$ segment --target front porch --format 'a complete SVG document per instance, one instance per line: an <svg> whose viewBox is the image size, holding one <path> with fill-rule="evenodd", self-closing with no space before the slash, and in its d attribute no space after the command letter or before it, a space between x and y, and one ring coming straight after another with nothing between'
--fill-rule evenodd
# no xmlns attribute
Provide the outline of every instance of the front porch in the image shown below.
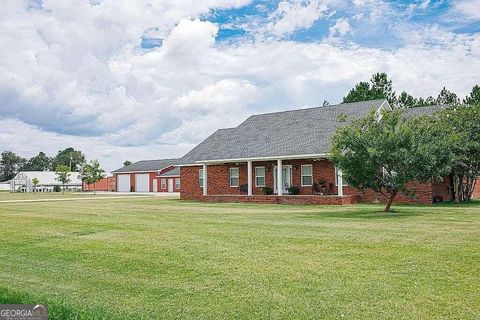
<svg viewBox="0 0 480 320"><path fill-rule="evenodd" d="M334 204L338 205L355 203L357 199L356 193L347 192L348 196L344 194L344 186L341 171L336 169L331 161L323 157L302 158L253 160L229 162L203 163L197 166L181 167L181 175L185 182L182 186L181 199L193 199L210 202L244 202L280 204Z"/></svg>

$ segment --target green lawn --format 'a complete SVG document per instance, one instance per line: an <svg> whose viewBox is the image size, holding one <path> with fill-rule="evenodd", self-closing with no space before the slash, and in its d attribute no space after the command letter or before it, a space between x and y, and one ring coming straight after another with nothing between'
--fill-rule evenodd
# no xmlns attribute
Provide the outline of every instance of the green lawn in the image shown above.
<svg viewBox="0 0 480 320"><path fill-rule="evenodd" d="M153 198L132 198L56 202L0 204L0 303L48 303L52 319L136 319L167 318L196 319L245 319L262 318L287 319L480 319L480 204L394 207L395 212L388 215L380 212L381 206L360 205L347 207L220 204L203 204Z"/></svg>

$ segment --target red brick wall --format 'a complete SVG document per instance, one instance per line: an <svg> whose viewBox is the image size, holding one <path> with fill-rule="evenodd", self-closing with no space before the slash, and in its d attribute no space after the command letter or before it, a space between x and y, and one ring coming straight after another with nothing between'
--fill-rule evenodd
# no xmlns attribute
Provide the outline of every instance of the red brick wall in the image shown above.
<svg viewBox="0 0 480 320"><path fill-rule="evenodd" d="M448 176L441 181L432 183L432 199L437 199L440 201L448 201L452 200L451 189L451 178L452 177Z"/></svg>
<svg viewBox="0 0 480 320"><path fill-rule="evenodd" d="M332 162L324 159L320 160L286 160L281 163L285 166L292 165L292 185L298 187L300 191L300 195L312 195L312 187L301 187L301 165L312 164L313 174L313 181L317 181L321 178L326 179L326 184L325 194L337 195L337 188L335 185L335 168ZM208 166L207 178L208 195L247 195L241 192L239 187L230 187L229 183L229 169L233 167L239 167L239 186L247 184L247 163L233 164L211 165ZM198 181L199 171L202 167L200 166L193 166L189 167L181 167L181 176L182 180L181 195L181 199L202 199L203 193ZM412 199L402 194L397 195L396 203L421 203L428 204L432 202L432 184L416 184L412 183L408 185L410 189L416 190L416 198ZM266 162L253 162L252 167L252 180L253 184L252 191L254 195L262 195L263 193L260 187L255 187L255 167L260 166L264 166L266 170L265 175L265 185L273 188L274 174L273 166L276 165L276 161L268 161ZM360 201L367 202L380 201L384 202L386 199L380 194L370 191L363 193L348 186L344 186L344 195L352 195L357 196ZM439 194L444 186L438 184L434 191Z"/></svg>
<svg viewBox="0 0 480 320"><path fill-rule="evenodd" d="M472 198L475 199L480 199L480 178L478 179L477 179L475 187L473 193Z"/></svg>
<svg viewBox="0 0 480 320"><path fill-rule="evenodd" d="M100 191L114 191L115 189L114 177L106 177L94 184L90 184L84 183L83 186L83 191L95 191L93 190Z"/></svg>
<svg viewBox="0 0 480 320"><path fill-rule="evenodd" d="M176 179L180 179L180 177L176 176L169 177L167 176L165 177L159 177L157 178L158 188L158 192L168 192L168 188L169 180L172 180L173 184L173 192L180 192L180 188L177 188L176 185ZM165 179L165 189L162 189L161 187L161 183L162 179ZM180 183L180 187L182 185L181 181Z"/></svg>
<svg viewBox="0 0 480 320"><path fill-rule="evenodd" d="M210 195L198 197L198 200L209 202L227 203L238 202L276 204L303 204L326 205L337 205L352 204L357 202L357 196L343 196L345 197L333 196L296 195L285 195L281 197L274 195L256 195L252 196L234 195Z"/></svg>

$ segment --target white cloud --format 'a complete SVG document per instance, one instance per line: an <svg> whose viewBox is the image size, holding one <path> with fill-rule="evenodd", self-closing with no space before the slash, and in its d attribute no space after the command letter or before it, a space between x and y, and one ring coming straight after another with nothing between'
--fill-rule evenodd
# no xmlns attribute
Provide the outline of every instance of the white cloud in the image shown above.
<svg viewBox="0 0 480 320"><path fill-rule="evenodd" d="M52 154L61 148L73 146L84 151L90 159L98 158L108 170L116 169L125 159L134 160L179 156L219 128L235 126L253 113L320 105L324 99L336 104L350 87L379 71L386 71L392 78L397 91L406 90L417 96L435 95L443 85L463 96L477 83L480 66L480 35L456 35L435 26L425 28L407 27L396 30L405 43L404 47L391 50L364 47L352 44L339 46L329 41L308 43L271 39L225 44L216 43L218 25L197 18L212 7L239 6L243 1L120 1L106 0L92 6L82 0L44 1L45 10L29 9L18 1L2 1L0 5L0 142L0 150L10 149L26 157L42 151ZM317 17L327 13L326 2L309 1L283 7L284 14L272 18L271 30L282 36L300 28L307 28ZM150 50L139 49L142 35L149 31L163 39L163 46ZM348 19L337 19L332 31L336 36L346 35L351 29ZM372 1L356 2L360 6L374 6ZM313 8L302 16L303 7Z"/></svg>
<svg viewBox="0 0 480 320"><path fill-rule="evenodd" d="M273 13L270 18L271 22L267 23L267 31L277 36L284 36L290 34L299 29L303 29L310 28L316 20L317 20L328 11L328 4L333 1L319 0L284 0L279 2L278 7Z"/></svg>
<svg viewBox="0 0 480 320"><path fill-rule="evenodd" d="M480 0L463 0L459 1L455 1L454 8L455 6L456 11L464 16L475 20L479 20L480 18Z"/></svg>
<svg viewBox="0 0 480 320"><path fill-rule="evenodd" d="M352 29L348 20L349 19L344 18L341 18L337 19L334 25L330 27L329 32L329 36L332 37L342 37L346 35L351 32Z"/></svg>

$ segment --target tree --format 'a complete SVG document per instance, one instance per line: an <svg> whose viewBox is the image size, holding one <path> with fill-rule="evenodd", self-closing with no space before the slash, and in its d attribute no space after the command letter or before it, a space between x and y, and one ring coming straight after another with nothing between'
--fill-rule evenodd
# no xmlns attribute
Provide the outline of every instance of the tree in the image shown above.
<svg viewBox="0 0 480 320"><path fill-rule="evenodd" d="M105 171L101 168L99 162L96 160L92 160L89 165L88 163L83 164L80 175L82 180L83 181L89 184L94 184L94 195L96 195L96 182L97 182L103 178L104 178L104 173Z"/></svg>
<svg viewBox="0 0 480 320"><path fill-rule="evenodd" d="M351 102L355 102L371 100L383 98L382 96L376 96L374 92L372 92L370 85L368 82L361 82L357 84L356 84L354 88L350 90L348 94L343 98L343 102L346 103Z"/></svg>
<svg viewBox="0 0 480 320"><path fill-rule="evenodd" d="M425 100L425 104L423 105L435 105L437 104L436 99L432 96L427 97Z"/></svg>
<svg viewBox="0 0 480 320"><path fill-rule="evenodd" d="M387 99L391 106L395 106L397 101L395 92L393 90L392 81L388 79L387 73L377 73L372 76L370 81L372 85L372 89L376 96L380 96Z"/></svg>
<svg viewBox="0 0 480 320"><path fill-rule="evenodd" d="M65 187L65 183L66 184L70 182L70 173L71 171L69 166L63 165L58 165L55 170L55 172L57 176L56 180L60 182L62 185L62 194L64 194Z"/></svg>
<svg viewBox="0 0 480 320"><path fill-rule="evenodd" d="M361 82L355 85L343 99L343 102L355 102L385 98L392 106L396 106L396 98L395 93L392 86L392 81L388 79L387 73L376 73L371 77L370 82Z"/></svg>
<svg viewBox="0 0 480 320"><path fill-rule="evenodd" d="M23 167L22 170L27 171L46 171L51 170L52 166L52 158L48 157L44 152L39 152L39 154L29 159Z"/></svg>
<svg viewBox="0 0 480 320"><path fill-rule="evenodd" d="M72 171L79 171L83 163L85 163L85 157L83 153L71 147L59 151L53 160L52 167L55 168L60 165L68 166Z"/></svg>
<svg viewBox="0 0 480 320"><path fill-rule="evenodd" d="M26 160L23 158L10 151L4 151L1 153L0 168L0 181L4 181L9 180L14 178L15 176L25 164Z"/></svg>
<svg viewBox="0 0 480 320"><path fill-rule="evenodd" d="M35 176L32 180L32 182L34 186L34 190L36 191L37 186L39 183L40 182L38 178L36 177Z"/></svg>
<svg viewBox="0 0 480 320"><path fill-rule="evenodd" d="M460 101L457 95L454 93L448 90L444 87L443 88L440 92L436 100L436 103L440 105L447 105L454 104L458 104Z"/></svg>
<svg viewBox="0 0 480 320"><path fill-rule="evenodd" d="M469 96L465 97L464 101L464 104L475 105L480 105L480 87L479 85L475 85L472 89L472 90Z"/></svg>
<svg viewBox="0 0 480 320"><path fill-rule="evenodd" d="M384 211L388 212L397 194L401 192L409 196L414 196L414 191L409 188L407 184L411 182L425 183L441 179L449 172L452 156L447 147L448 141L445 131L435 126L431 118L426 116L413 118L406 117L402 113L402 109L389 112L384 112L381 121L377 121L374 112L361 119L353 121L350 125L338 129L333 139L333 146L331 152L333 161L342 171L344 177L350 186L364 191L370 189L385 196L387 201Z"/></svg>
<svg viewBox="0 0 480 320"><path fill-rule="evenodd" d="M123 165L126 166L128 166L132 164L132 162L128 160L124 161Z"/></svg>
<svg viewBox="0 0 480 320"><path fill-rule="evenodd" d="M440 124L452 137L449 147L454 156L451 173L453 181L454 198L455 202L470 201L478 178L480 175L480 104L472 106L467 105L459 106L453 106L443 111Z"/></svg>
<svg viewBox="0 0 480 320"><path fill-rule="evenodd" d="M410 108L418 106L419 102L419 100L418 100L411 95L404 91L400 94L400 95L398 99L398 107L401 108ZM423 103L423 98L421 102Z"/></svg>

